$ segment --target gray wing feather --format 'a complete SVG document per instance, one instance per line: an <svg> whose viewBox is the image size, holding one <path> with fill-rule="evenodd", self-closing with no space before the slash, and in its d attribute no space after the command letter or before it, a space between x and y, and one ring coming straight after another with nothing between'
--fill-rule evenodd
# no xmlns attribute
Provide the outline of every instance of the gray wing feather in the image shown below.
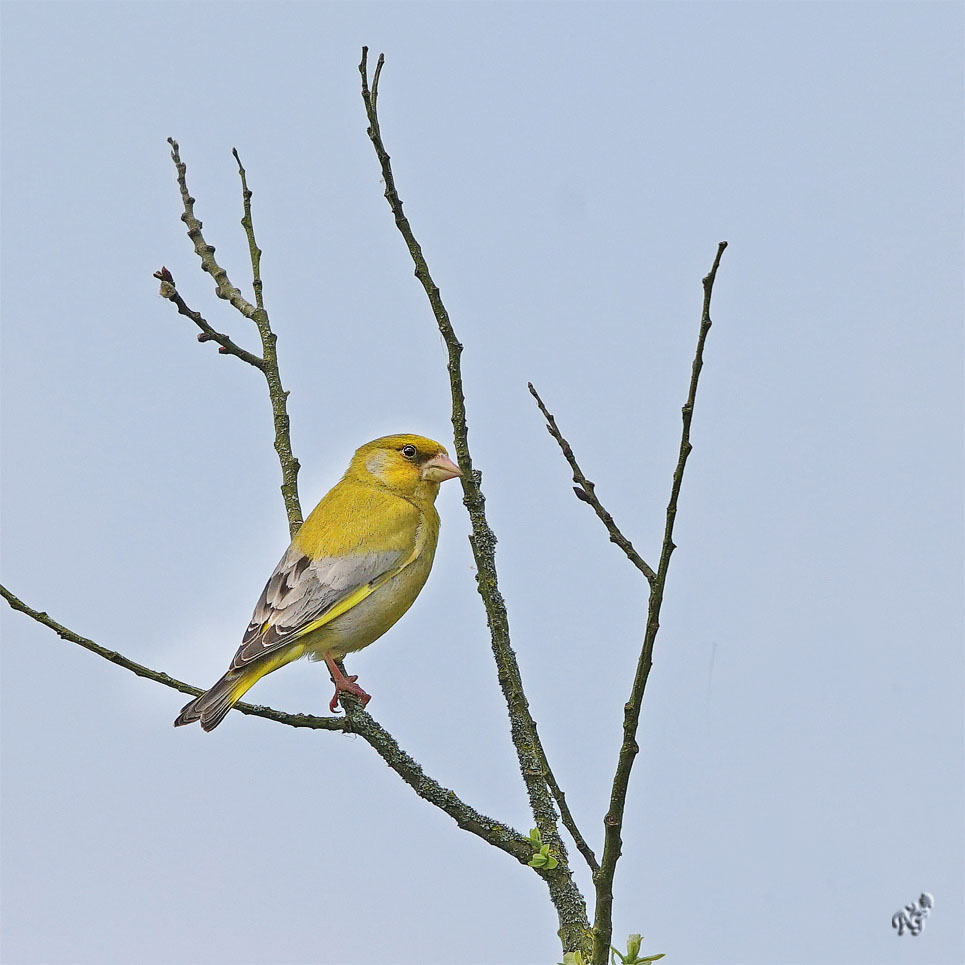
<svg viewBox="0 0 965 965"><path fill-rule="evenodd" d="M231 669L239 669L288 643L298 631L321 616L346 595L363 585L372 582L401 563L403 554L396 551L337 558L323 558L313 561L294 545L288 549L265 586L239 649L232 660Z"/></svg>

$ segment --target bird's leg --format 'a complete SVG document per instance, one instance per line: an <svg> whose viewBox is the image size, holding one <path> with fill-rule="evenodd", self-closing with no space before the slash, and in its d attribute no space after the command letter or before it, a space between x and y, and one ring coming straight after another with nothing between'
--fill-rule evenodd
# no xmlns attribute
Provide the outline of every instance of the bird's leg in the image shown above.
<svg viewBox="0 0 965 965"><path fill-rule="evenodd" d="M337 713L339 693L345 693L360 699L364 708L372 697L356 683L357 675L346 676L344 672L344 666L329 654L325 654L324 659L330 671L336 689L329 706L332 713Z"/></svg>

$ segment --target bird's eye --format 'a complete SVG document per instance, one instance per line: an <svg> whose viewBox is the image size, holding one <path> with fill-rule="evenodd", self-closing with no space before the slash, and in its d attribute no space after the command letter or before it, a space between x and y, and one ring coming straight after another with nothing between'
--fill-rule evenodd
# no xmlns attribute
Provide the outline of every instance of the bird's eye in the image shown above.
<svg viewBox="0 0 965 965"><path fill-rule="evenodd" d="M405 458L410 460L415 458L417 451L416 447L411 444L405 444L400 451Z"/></svg>

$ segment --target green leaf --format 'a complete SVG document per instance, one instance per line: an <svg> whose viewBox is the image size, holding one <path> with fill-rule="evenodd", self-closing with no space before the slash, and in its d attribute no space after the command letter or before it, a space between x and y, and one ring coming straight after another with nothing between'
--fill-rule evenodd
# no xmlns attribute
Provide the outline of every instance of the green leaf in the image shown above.
<svg viewBox="0 0 965 965"><path fill-rule="evenodd" d="M586 965L581 952L578 949L577 951L564 953L564 958L563 963L558 963L558 965Z"/></svg>
<svg viewBox="0 0 965 965"><path fill-rule="evenodd" d="M559 862L556 858L551 855L546 855L546 862L545 866L547 870L551 870L557 867Z"/></svg>
<svg viewBox="0 0 965 965"><path fill-rule="evenodd" d="M530 861L528 862L529 866L536 868L542 868L548 863L548 857L541 854L534 854Z"/></svg>
<svg viewBox="0 0 965 965"><path fill-rule="evenodd" d="M635 934L628 936L627 951L625 955L611 945L611 965L615 965L615 959L618 958L623 965L648 965L666 956L664 952L659 954L643 957L639 957L639 951L642 940L642 936Z"/></svg>

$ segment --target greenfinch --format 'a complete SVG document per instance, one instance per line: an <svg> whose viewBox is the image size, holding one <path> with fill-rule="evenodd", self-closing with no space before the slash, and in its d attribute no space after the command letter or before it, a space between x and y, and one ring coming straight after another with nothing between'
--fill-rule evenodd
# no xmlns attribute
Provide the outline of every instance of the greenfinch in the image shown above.
<svg viewBox="0 0 965 965"><path fill-rule="evenodd" d="M426 582L434 557L441 522L434 504L441 482L462 475L441 444L418 435L402 434L379 438L358 449L342 479L325 495L302 525L263 590L241 644L227 672L208 691L186 704L173 724L179 726L197 721L209 732L261 677L305 655L326 662L336 689L329 708L336 713L339 694L354 695L366 705L371 697L356 683L357 676L345 676L343 657L366 647L392 627L410 607Z"/></svg>

